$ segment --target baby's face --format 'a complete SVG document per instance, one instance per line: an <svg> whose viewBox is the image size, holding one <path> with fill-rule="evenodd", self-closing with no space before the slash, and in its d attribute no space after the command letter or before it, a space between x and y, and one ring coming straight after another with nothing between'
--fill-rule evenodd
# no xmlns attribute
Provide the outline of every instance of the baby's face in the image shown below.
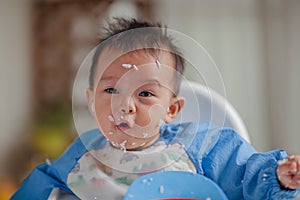
<svg viewBox="0 0 300 200"><path fill-rule="evenodd" d="M159 136L160 126L164 123L170 123L177 115L184 103L183 99L174 96L175 74L176 74L174 58L171 53L161 52L157 59L141 50L140 51L123 55L110 64L106 69L102 66L100 56L98 67L105 70L96 70L95 83L93 91L88 90L87 96L91 107L94 101L95 109L94 115L99 127L106 138L115 146L122 149L137 149L144 148L152 144Z"/></svg>

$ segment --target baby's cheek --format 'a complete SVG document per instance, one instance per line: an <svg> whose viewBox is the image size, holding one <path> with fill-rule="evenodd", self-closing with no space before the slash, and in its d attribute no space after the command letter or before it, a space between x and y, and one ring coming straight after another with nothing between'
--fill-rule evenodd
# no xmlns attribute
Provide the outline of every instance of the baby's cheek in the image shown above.
<svg viewBox="0 0 300 200"><path fill-rule="evenodd" d="M153 105L149 110L149 114L151 118L151 122L155 124L157 124L158 121L159 123L159 120L164 119L166 114L166 110L165 109L162 105L156 104L157 105Z"/></svg>
<svg viewBox="0 0 300 200"><path fill-rule="evenodd" d="M143 115L139 117L137 116L136 126L134 129L134 133L130 133L133 134L137 137L143 138L147 138L152 137L158 134L159 132L160 127L165 117L166 112L163 106L157 104L152 106L143 112L139 113Z"/></svg>
<svg viewBox="0 0 300 200"><path fill-rule="evenodd" d="M109 126L108 123L105 122L108 120L105 120L103 115L98 115L100 114L96 115L96 117L97 123L99 128L103 133L106 132Z"/></svg>
<svg viewBox="0 0 300 200"><path fill-rule="evenodd" d="M162 105L157 104L156 105L152 105L151 107L146 109L141 112L139 112L140 117L137 117L136 122L137 125L142 128L142 127L146 128L147 127L152 128L156 126L157 124L158 123L165 118L166 111L165 110Z"/></svg>

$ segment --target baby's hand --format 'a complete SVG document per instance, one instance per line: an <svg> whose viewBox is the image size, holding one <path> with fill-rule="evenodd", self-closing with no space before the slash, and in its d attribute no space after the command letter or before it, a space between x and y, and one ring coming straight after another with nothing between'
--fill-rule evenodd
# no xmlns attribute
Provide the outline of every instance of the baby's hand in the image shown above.
<svg viewBox="0 0 300 200"><path fill-rule="evenodd" d="M287 158L281 161L279 161L279 164L276 171L279 182L281 185L282 186L289 189L296 189L300 187L300 155L295 155L297 156L290 156Z"/></svg>

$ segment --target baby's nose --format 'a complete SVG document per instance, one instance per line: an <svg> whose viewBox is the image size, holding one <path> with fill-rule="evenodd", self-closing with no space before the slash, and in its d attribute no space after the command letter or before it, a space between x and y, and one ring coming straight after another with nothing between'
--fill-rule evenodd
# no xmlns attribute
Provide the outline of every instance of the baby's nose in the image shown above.
<svg viewBox="0 0 300 200"><path fill-rule="evenodd" d="M133 100L131 98L130 100L124 101L121 103L120 110L120 112L123 114L134 114L136 111L136 107Z"/></svg>
<svg viewBox="0 0 300 200"><path fill-rule="evenodd" d="M121 108L121 112L125 114L131 114L135 113L135 108L131 107L127 109L123 108Z"/></svg>

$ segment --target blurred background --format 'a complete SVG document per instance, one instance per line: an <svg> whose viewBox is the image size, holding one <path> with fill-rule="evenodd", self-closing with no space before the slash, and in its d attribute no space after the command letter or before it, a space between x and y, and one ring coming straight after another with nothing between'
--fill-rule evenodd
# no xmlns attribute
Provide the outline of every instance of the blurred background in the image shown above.
<svg viewBox="0 0 300 200"><path fill-rule="evenodd" d="M0 43L1 95L0 104L1 108L0 141L0 199L8 199L32 169L37 165L47 159L56 159L77 135L72 118L71 98L73 82L78 68L85 57L97 43L97 38L105 21L115 16L131 17L159 21L171 28L184 33L196 40L208 51L220 70L225 86L227 98L241 115L248 129L252 143L259 152L279 148L285 149L291 154L300 154L300 78L300 0L155 0L151 1L139 0L0 0Z"/></svg>

